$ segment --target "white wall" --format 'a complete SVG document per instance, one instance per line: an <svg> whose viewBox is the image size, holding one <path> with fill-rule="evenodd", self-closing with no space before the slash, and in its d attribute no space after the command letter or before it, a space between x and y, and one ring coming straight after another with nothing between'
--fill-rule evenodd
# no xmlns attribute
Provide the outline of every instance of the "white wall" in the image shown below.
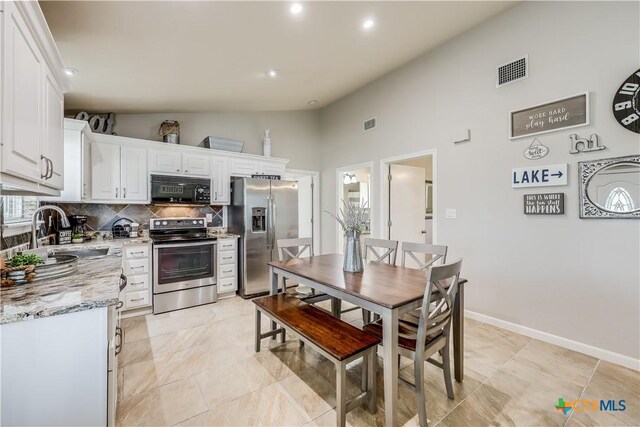
<svg viewBox="0 0 640 427"><path fill-rule="evenodd" d="M375 160L374 191L380 191L380 158L437 148L437 243L449 245L451 258L464 257L463 275L469 279L466 306L469 310L634 358L640 358L640 271L640 222L636 220L581 220L578 216L578 161L640 153L640 137L615 123L611 110L613 94L624 79L639 68L639 4L635 2L524 2L326 108L322 113L322 209L335 210L335 168ZM508 140L508 111L588 90L592 93L591 126L545 134L538 138L550 148L550 154L536 164L569 163L569 185L545 190L566 192L564 216L525 216L522 212L523 194L545 189L514 190L510 185L511 168L535 164L522 155L532 138ZM495 88L495 67L525 54L530 56L530 78L501 88ZM584 137L596 132L607 150L570 156L568 134L575 132ZM325 214L323 218L323 252L335 251L336 230L334 222ZM453 145L450 133L457 128L471 128L471 142ZM362 120L377 116L378 129L362 133ZM457 208L456 220L444 220L445 208Z"/></svg>
<svg viewBox="0 0 640 427"><path fill-rule="evenodd" d="M245 143L243 152L254 154L262 154L262 142L264 129L271 129L272 156L291 159L287 167L292 168L315 170L320 170L319 117L318 111L287 111L283 112L230 112L138 114L116 114L115 131L122 136L156 140L162 140L157 131L163 120L179 120L181 132L181 145L197 145L207 136L215 136L239 140Z"/></svg>

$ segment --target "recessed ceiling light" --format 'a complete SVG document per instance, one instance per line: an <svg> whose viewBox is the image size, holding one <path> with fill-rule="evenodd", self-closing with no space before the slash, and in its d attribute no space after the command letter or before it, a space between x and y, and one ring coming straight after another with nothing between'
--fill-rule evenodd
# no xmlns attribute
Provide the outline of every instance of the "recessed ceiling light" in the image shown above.
<svg viewBox="0 0 640 427"><path fill-rule="evenodd" d="M311 100L310 101L309 99L308 104L311 104L312 105L317 103L317 100L313 99Z"/></svg>
<svg viewBox="0 0 640 427"><path fill-rule="evenodd" d="M278 71L274 69L272 69L268 71L268 76L272 78L273 78L277 77L278 73Z"/></svg>
<svg viewBox="0 0 640 427"><path fill-rule="evenodd" d="M78 70L74 68L65 68L65 74L70 76L73 75L78 74Z"/></svg>
<svg viewBox="0 0 640 427"><path fill-rule="evenodd" d="M302 12L303 8L302 4L298 3L293 3L290 8L290 12L293 14L298 14Z"/></svg>
<svg viewBox="0 0 640 427"><path fill-rule="evenodd" d="M374 25L374 20L372 19L368 19L364 21L362 25L363 29L369 29L373 27Z"/></svg>

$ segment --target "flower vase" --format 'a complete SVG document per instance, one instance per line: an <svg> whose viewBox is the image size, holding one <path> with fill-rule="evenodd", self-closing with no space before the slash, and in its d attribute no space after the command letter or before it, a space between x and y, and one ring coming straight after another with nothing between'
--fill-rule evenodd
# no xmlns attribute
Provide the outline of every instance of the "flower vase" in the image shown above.
<svg viewBox="0 0 640 427"><path fill-rule="evenodd" d="M346 272L359 272L363 271L363 265L360 241L360 231L346 231L344 237L345 241L344 246L344 261L343 270Z"/></svg>

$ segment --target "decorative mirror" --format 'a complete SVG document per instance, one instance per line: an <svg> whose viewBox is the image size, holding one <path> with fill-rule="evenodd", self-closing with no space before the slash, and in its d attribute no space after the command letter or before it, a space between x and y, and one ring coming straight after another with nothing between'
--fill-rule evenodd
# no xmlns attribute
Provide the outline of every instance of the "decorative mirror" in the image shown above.
<svg viewBox="0 0 640 427"><path fill-rule="evenodd" d="M580 218L635 218L640 219L640 154L622 157L581 162L579 163L580 177Z"/></svg>

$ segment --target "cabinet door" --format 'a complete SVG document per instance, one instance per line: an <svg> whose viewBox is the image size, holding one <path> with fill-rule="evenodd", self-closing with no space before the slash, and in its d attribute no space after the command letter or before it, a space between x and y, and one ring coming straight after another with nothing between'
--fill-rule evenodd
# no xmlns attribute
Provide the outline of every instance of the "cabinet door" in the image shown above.
<svg viewBox="0 0 640 427"><path fill-rule="evenodd" d="M121 177L122 200L131 201L146 201L149 199L148 188L147 150L145 148L129 147L121 147L122 156L121 161L122 179Z"/></svg>
<svg viewBox="0 0 640 427"><path fill-rule="evenodd" d="M277 175L284 176L285 172L285 168L283 164L279 163L265 162L260 162L260 173L266 175Z"/></svg>
<svg viewBox="0 0 640 427"><path fill-rule="evenodd" d="M41 159L40 144L42 136L42 81L44 62L28 26L20 13L12 2L3 2L4 9L2 51L3 60L2 91L2 162L1 166L2 172L34 182L40 182L46 171L46 163Z"/></svg>
<svg viewBox="0 0 640 427"><path fill-rule="evenodd" d="M91 184L92 199L102 201L118 201L121 199L120 180L120 146L111 144L95 143L91 147L91 156L92 186Z"/></svg>
<svg viewBox="0 0 640 427"><path fill-rule="evenodd" d="M259 166L258 161L253 160L237 159L231 159L231 174L237 176L250 176L259 173Z"/></svg>
<svg viewBox="0 0 640 427"><path fill-rule="evenodd" d="M182 162L182 154L177 150L149 150L150 163L149 168L149 172L174 173L183 173Z"/></svg>
<svg viewBox="0 0 640 427"><path fill-rule="evenodd" d="M48 160L50 169L49 174L43 178L43 184L56 189L60 189L64 188L64 130L63 126L64 118L64 95L54 77L48 69L48 67L44 67L45 71L44 86L43 92L44 98L43 106L44 108L44 121L43 136L41 148L42 155Z"/></svg>
<svg viewBox="0 0 640 427"><path fill-rule="evenodd" d="M225 158L213 158L212 163L213 168L212 173L212 186L211 199L214 204L230 204L230 182L229 163L229 159Z"/></svg>
<svg viewBox="0 0 640 427"><path fill-rule="evenodd" d="M183 165L185 174L194 175L204 176L209 177L211 164L209 155L199 154L183 153Z"/></svg>
<svg viewBox="0 0 640 427"><path fill-rule="evenodd" d="M83 132L81 136L81 148L82 156L81 167L82 173L81 200L87 200L91 199L90 188L91 190L91 169L91 144L86 134Z"/></svg>

